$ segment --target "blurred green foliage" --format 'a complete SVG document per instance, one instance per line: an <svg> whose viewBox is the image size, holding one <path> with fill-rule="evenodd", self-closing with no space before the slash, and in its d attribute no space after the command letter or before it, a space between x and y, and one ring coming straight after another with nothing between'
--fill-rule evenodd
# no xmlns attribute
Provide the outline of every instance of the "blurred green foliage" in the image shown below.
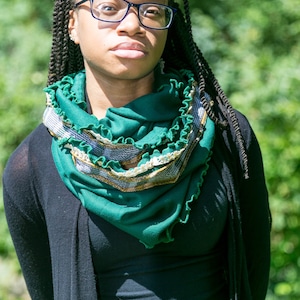
<svg viewBox="0 0 300 300"><path fill-rule="evenodd" d="M8 1L0 0L1 9L0 16L0 34L1 38L0 49L0 115L1 118L0 129L1 134L0 139L0 172L3 168L3 165L11 152L24 137L36 124L39 121L43 104L43 94L41 88L46 83L47 65L47 61L50 49L50 27L51 3L49 3L47 11L44 2L30 1Z"/></svg>
<svg viewBox="0 0 300 300"><path fill-rule="evenodd" d="M299 105L300 93L300 8L298 0L255 0L241 1L227 0L203 1L191 0L192 19L194 26L194 37L200 47L234 106L248 117L258 137L262 150L273 218L271 275L267 300L293 300L300 299L300 175L300 109ZM31 130L40 122L45 99L42 90L46 82L48 62L50 50L51 12L53 3L33 0L24 1L18 0L6 1L0 0L0 119L0 176L7 159L12 151ZM20 272L6 225L3 208L2 199L0 205L0 273L5 275L0 276L0 299L27 299L23 284L16 285Z"/></svg>

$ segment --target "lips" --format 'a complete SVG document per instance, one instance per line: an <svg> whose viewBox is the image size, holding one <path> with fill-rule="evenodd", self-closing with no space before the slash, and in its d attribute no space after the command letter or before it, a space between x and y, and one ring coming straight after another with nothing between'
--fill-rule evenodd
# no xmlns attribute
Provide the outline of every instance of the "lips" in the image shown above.
<svg viewBox="0 0 300 300"><path fill-rule="evenodd" d="M123 42L125 43L121 43L112 48L113 51L118 50L130 50L141 51L145 53L146 53L146 50L144 46L138 43Z"/></svg>
<svg viewBox="0 0 300 300"><path fill-rule="evenodd" d="M111 50L116 56L120 58L135 59L139 59L145 57L147 54L146 48L143 45L138 43L124 42L125 43L121 43L112 48Z"/></svg>

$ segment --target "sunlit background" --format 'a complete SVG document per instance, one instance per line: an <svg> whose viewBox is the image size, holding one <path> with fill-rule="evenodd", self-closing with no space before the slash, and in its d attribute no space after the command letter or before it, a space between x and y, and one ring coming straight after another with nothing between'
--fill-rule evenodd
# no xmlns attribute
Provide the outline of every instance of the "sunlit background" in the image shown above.
<svg viewBox="0 0 300 300"><path fill-rule="evenodd" d="M190 0L195 39L200 47L234 106L247 116L257 135L262 149L273 217L271 274L267 300L300 300L300 128L300 9L299 0L251 0L245 1L223 0ZM22 0L0 1L0 167L0 176L10 154L25 136L40 122L45 100L42 90L46 82L50 46L52 1ZM0 300L29 299L26 290L5 221L2 197L0 195Z"/></svg>

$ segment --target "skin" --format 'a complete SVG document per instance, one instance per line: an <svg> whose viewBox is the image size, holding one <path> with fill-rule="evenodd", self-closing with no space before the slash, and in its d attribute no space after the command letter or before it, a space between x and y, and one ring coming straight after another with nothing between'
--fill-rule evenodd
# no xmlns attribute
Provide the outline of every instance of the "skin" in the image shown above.
<svg viewBox="0 0 300 300"><path fill-rule="evenodd" d="M70 11L69 28L70 35L75 43L80 45L81 50L84 60L86 75L86 86L93 114L99 118L104 117L109 107L119 107L124 106L138 97L152 92L154 77L153 70L159 61L163 52L166 42L168 30L153 30L145 28L141 26L138 19L136 8L131 8L128 14L122 22L116 23L110 23L99 21L93 18L90 12L90 3L86 2L75 10ZM156 0L155 2L163 4L167 4L165 0ZM146 1L136 0L131 2L138 4Z"/></svg>

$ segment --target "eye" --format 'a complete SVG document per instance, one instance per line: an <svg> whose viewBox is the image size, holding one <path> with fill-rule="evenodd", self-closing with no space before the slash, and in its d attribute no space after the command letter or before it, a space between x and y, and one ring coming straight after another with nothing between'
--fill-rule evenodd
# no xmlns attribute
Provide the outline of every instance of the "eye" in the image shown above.
<svg viewBox="0 0 300 300"><path fill-rule="evenodd" d="M164 9L158 6L152 5L145 5L145 7L142 7L141 11L143 16L149 18L159 18L163 16L164 16Z"/></svg>
<svg viewBox="0 0 300 300"><path fill-rule="evenodd" d="M93 4L95 4L94 6L95 12L96 10L99 15L104 15L111 16L117 13L120 9L116 3L112 1L113 2L98 2Z"/></svg>
<svg viewBox="0 0 300 300"><path fill-rule="evenodd" d="M115 7L107 5L103 5L97 8L99 9L99 10L107 12L116 11Z"/></svg>

